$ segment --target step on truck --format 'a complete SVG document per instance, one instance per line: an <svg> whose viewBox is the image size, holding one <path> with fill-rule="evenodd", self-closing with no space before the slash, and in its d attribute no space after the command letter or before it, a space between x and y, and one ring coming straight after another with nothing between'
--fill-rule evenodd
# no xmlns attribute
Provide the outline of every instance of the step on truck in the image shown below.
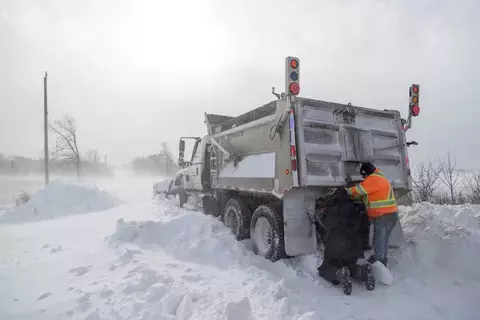
<svg viewBox="0 0 480 320"><path fill-rule="evenodd" d="M174 199L181 208L185 204L218 218L232 231L238 241L251 238L255 253L273 261L284 258L315 252L321 243L319 227L316 221L317 200L335 188L362 181L359 171L362 162L373 162L391 182L397 200L413 190L407 147L417 142L406 142L406 132L411 126L412 117L419 114L418 100L419 86L415 84L410 87L410 103L408 120L403 119L397 110L378 110L319 100L299 97L300 60L295 57L286 57L285 62L285 92L278 95L272 87L272 92L277 98L273 101L236 117L204 113L207 133L204 137L184 137L180 138L178 162L180 169L174 178L154 183L154 194L163 193ZM404 240L399 220L392 234L392 245L398 245ZM192 155L186 160L184 156L186 139L194 140Z"/></svg>

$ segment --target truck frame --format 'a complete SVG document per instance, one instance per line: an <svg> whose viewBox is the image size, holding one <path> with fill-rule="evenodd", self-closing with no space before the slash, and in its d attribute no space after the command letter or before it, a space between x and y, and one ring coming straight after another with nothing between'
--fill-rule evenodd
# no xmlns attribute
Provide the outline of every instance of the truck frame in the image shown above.
<svg viewBox="0 0 480 320"><path fill-rule="evenodd" d="M397 199L412 191L412 180L407 149L411 143L406 141L406 122L397 110L379 110L319 100L298 97L290 93L278 95L276 100L235 117L204 113L207 135L200 137L181 137L179 145L179 170L174 178L154 184L154 194L162 193L173 195L180 207L187 203L200 211L218 218L228 226L238 241L251 238L255 253L273 261L281 259L315 252L321 243L316 216L318 200L334 188L362 181L359 171L362 162L371 162L381 169L392 185ZM392 235L391 245L398 245L404 240L399 220ZM184 161L185 139L194 139L193 151L189 161Z"/></svg>

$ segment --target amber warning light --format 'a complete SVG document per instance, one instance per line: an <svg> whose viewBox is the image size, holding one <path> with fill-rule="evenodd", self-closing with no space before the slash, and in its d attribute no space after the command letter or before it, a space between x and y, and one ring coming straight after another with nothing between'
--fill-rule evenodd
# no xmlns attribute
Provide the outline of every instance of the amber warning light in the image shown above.
<svg viewBox="0 0 480 320"><path fill-rule="evenodd" d="M298 67L298 60L294 59L293 58L290 62L290 66L295 69Z"/></svg>

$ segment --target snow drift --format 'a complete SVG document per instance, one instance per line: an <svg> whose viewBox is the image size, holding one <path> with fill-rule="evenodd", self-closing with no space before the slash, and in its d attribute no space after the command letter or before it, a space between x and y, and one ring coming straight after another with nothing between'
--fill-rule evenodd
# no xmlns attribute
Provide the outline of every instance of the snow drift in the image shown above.
<svg viewBox="0 0 480 320"><path fill-rule="evenodd" d="M121 218L117 220L116 232L107 238L111 244L117 245L123 242L131 242L143 248L154 248L159 245L164 252L178 260L192 262L203 265L208 265L223 270L242 266L246 268L265 269L281 278L283 277L297 279L296 271L286 267L284 261L275 264L254 254L249 248L249 240L238 242L230 231L221 221L198 212L177 208L166 201L160 201L164 203L168 203L163 211L159 221L125 221Z"/></svg>
<svg viewBox="0 0 480 320"><path fill-rule="evenodd" d="M408 207L400 207L399 213L405 237L405 243L400 249L390 249L390 256L394 272L401 274L416 274L420 271L428 275L433 270L441 270L480 281L480 255L476 254L480 251L480 205L445 206L423 203ZM283 277L294 271L289 269L280 270L280 265L272 263L253 254L249 249L249 240L238 242L222 222L209 216L185 210L180 214L173 208L166 209L158 221L137 221L125 222L122 218L117 221L116 232L110 237L111 241L118 240L126 242L133 242L141 246L160 246L169 254L178 259L192 261L197 263L213 265L224 269L239 264L256 266ZM323 255L319 254L298 257L297 259L284 260L283 264L292 265L301 264L304 273L314 276Z"/></svg>
<svg viewBox="0 0 480 320"><path fill-rule="evenodd" d="M283 319L285 316L290 319L311 319L311 310L298 293L300 290L304 294L312 293L307 287L316 290L322 287L321 280L305 275L299 279L299 271L291 267L292 261L281 261L273 263L255 255L248 248L248 242L238 242L222 222L200 213L177 208L168 208L169 204L165 204L165 209L159 221L133 221L127 222L122 219L117 220L116 231L106 240L121 250L124 244L132 243L151 252L158 252L158 247L162 248L162 254L188 265L187 273L197 273L191 270L202 270L202 276L184 275L183 294L196 297L193 301L189 301L189 309L195 319L226 319L230 320L251 319ZM129 249L124 257L133 255L134 250ZM244 289L237 289L238 283L244 284ZM206 284L205 273L210 279ZM166 294L162 299L171 299ZM182 299L181 294L176 304Z"/></svg>
<svg viewBox="0 0 480 320"><path fill-rule="evenodd" d="M276 317L294 319L314 319L321 315L326 318L348 316L339 311L343 302L334 297L342 293L316 275L316 269L322 261L321 253L280 261L273 263L255 255L248 248L248 241L237 242L228 229L218 220L199 213L171 207L162 202L162 214L157 221L117 221L116 232L107 239L121 249L121 243L132 243L141 248L153 251L160 247L163 252L177 260L211 269L221 279L223 273L229 273L228 278L236 278L244 284L243 295L228 297L220 281L220 288L209 288L202 292L209 295L222 295L220 301L210 301L216 311L210 315L218 314L220 305L231 301L238 301L223 310L223 317L234 319L236 303L246 307L247 313L242 317L251 318ZM383 307L375 304L375 317L386 318L402 314L402 317L414 317L416 309L429 313L439 313L468 317L474 313L473 293L479 285L480 275L478 268L480 261L480 233L479 229L480 206L441 206L424 203L408 207L400 207L400 215L406 240L402 247L390 252L396 284L390 287L378 285L375 291L366 293L362 285L355 285L352 298L368 294L372 300L384 299L390 294L396 295L411 292L411 298L396 302L393 306L386 301ZM370 300L348 300L359 319L369 316L364 304L371 305ZM432 303L421 308L421 299L415 298L417 289L420 296L430 295L438 290L439 294L431 296ZM323 309L311 303L312 297L316 302L323 301ZM191 310L198 310L200 301L190 304ZM444 291L447 286L451 294L459 296L453 299ZM273 307L265 311L265 303ZM324 310L326 302L331 308Z"/></svg>
<svg viewBox="0 0 480 320"><path fill-rule="evenodd" d="M27 203L21 204L17 207L8 209L4 214L0 216L0 223L18 223L56 218L57 217L100 211L112 208L120 203L119 199L96 187L91 188L63 182L59 180L54 180L44 188L35 193Z"/></svg>
<svg viewBox="0 0 480 320"><path fill-rule="evenodd" d="M316 275L316 267L321 263L322 253L278 261L273 263L255 255L249 250L249 241L238 242L221 222L204 214L175 207L171 201L152 199L149 183L111 180L108 191L128 201L125 205L99 214L83 214L27 225L3 225L0 234L0 243L6 244L0 263L0 276L4 290L0 292L0 319L100 319L137 320L172 319L181 320L209 319L242 320L246 319L273 320L353 319L357 320L404 319L477 319L480 309L477 299L480 288L478 266L480 206L435 206L427 203L399 208L406 238L404 246L390 252L395 280L394 286L377 285L374 291L367 291L363 284L354 283L352 296L347 296ZM85 188L53 183L23 206L24 222L41 218L32 214L31 209L42 202L41 208L51 207L43 216L56 217L68 214L78 205L90 205L85 211L111 207L113 201L111 196L95 188ZM49 202L45 199L49 187L60 193ZM90 198L82 193L92 194Z"/></svg>
<svg viewBox="0 0 480 320"><path fill-rule="evenodd" d="M435 205L428 203L415 204L411 207L400 207L400 216L406 242L401 249L392 252L393 257L398 260L398 265L393 269L398 272L419 277L432 277L450 275L447 277L459 276L476 281L480 281L480 271L478 267L480 263L480 211L480 205Z"/></svg>

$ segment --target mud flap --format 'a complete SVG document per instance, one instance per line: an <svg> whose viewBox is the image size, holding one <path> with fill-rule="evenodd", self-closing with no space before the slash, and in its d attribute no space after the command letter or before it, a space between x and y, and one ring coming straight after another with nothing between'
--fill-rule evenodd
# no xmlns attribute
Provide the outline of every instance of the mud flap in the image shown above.
<svg viewBox="0 0 480 320"><path fill-rule="evenodd" d="M288 256L294 256L313 253L317 250L317 245L315 225L311 220L315 211L315 193L294 188L287 193L283 200L284 231L285 251Z"/></svg>

